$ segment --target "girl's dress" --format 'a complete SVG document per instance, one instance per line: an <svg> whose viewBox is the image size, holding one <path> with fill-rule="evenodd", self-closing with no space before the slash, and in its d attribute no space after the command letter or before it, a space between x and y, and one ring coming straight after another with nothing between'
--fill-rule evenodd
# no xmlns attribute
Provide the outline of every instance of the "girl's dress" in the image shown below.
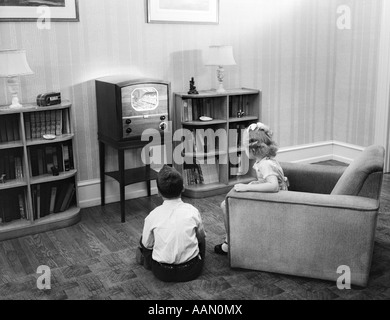
<svg viewBox="0 0 390 320"><path fill-rule="evenodd" d="M272 175L277 177L279 185L280 190L288 190L288 181L284 174L283 170L278 161L273 158L272 158L267 157L260 160L256 161L253 167L253 168L256 172L257 178L259 182L263 182L267 177L272 176Z"/></svg>

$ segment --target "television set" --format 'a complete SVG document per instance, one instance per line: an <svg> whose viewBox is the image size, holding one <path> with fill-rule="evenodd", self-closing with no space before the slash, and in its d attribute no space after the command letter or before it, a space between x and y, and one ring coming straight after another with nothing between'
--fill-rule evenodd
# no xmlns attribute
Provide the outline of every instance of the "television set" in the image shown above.
<svg viewBox="0 0 390 320"><path fill-rule="evenodd" d="M153 79L133 79L129 76L117 75L96 79L96 92L98 123L98 134L99 138L111 142L140 141L143 132L147 129L154 129L162 135L169 130L169 105L170 83L166 81Z"/></svg>

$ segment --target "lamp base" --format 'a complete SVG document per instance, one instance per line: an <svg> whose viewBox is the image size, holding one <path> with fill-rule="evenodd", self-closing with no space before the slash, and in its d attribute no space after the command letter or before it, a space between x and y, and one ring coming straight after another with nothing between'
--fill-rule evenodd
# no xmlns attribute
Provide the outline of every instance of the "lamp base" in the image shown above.
<svg viewBox="0 0 390 320"><path fill-rule="evenodd" d="M218 89L215 91L218 93L226 93L226 91L223 86L224 74L224 70L223 66L218 66L217 71L217 78L219 85Z"/></svg>
<svg viewBox="0 0 390 320"><path fill-rule="evenodd" d="M9 90L12 95L12 104L8 107L12 109L21 108L22 106L19 102L18 94L19 90L19 80L17 76L12 76L14 77L8 77L7 81L8 87Z"/></svg>
<svg viewBox="0 0 390 320"><path fill-rule="evenodd" d="M223 86L223 83L220 83L218 89L216 89L216 93L226 93L226 91Z"/></svg>
<svg viewBox="0 0 390 320"><path fill-rule="evenodd" d="M11 109L15 109L24 107L19 103L19 101L18 97L14 95L12 98L12 104L8 107Z"/></svg>

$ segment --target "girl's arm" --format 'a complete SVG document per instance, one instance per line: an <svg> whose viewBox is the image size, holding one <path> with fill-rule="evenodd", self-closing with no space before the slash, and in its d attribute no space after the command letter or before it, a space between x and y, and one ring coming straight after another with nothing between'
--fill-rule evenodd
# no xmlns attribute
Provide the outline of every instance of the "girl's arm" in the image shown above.
<svg viewBox="0 0 390 320"><path fill-rule="evenodd" d="M279 185L277 177L273 175L267 177L265 182L264 183L254 184L238 184L234 186L234 190L238 192L251 192L251 191L255 192L259 192L276 193L279 191Z"/></svg>

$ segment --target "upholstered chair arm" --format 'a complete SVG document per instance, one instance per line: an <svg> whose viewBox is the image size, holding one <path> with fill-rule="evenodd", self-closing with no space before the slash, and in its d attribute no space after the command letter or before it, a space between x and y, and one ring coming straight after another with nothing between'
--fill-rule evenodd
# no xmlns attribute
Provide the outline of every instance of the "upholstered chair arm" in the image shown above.
<svg viewBox="0 0 390 320"><path fill-rule="evenodd" d="M285 175L288 179L290 185L289 190L294 191L325 194L330 194L339 179L347 167L341 166L315 165L309 164L299 164L295 163L281 162L282 167Z"/></svg>
<svg viewBox="0 0 390 320"><path fill-rule="evenodd" d="M375 211L379 209L379 201L374 199L367 198L356 196L334 195L318 194L289 191L281 191L277 193L246 192L237 192L232 190L227 194L226 198L234 198L243 200L247 200L278 203L287 205L289 204L322 207L328 207L336 209L347 209L359 211Z"/></svg>

